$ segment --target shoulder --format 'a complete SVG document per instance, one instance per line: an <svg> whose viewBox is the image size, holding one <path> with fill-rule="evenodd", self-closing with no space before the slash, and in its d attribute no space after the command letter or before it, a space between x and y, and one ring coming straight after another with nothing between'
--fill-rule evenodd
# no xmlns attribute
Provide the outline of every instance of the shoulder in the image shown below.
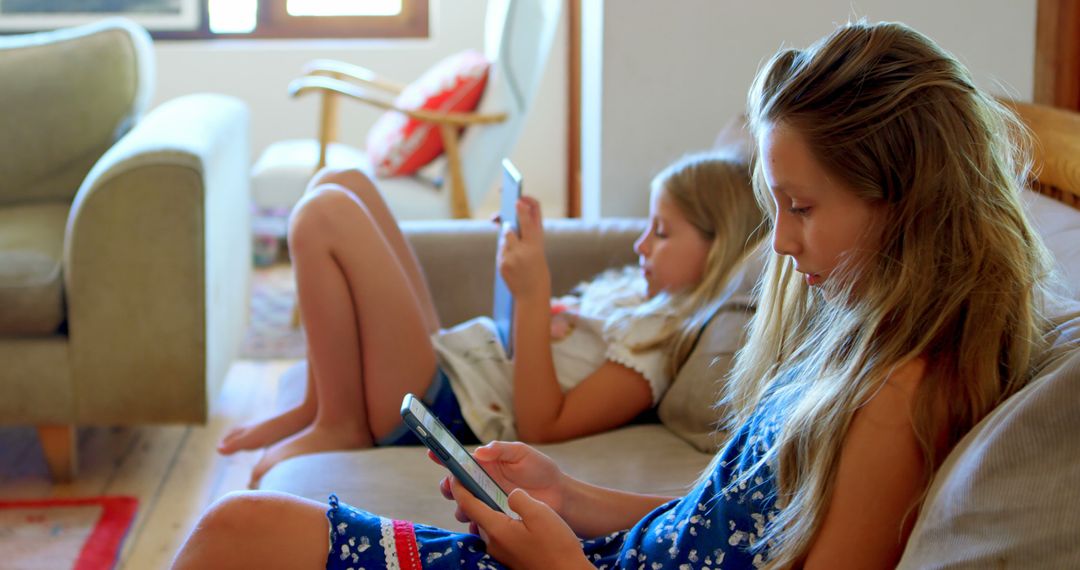
<svg viewBox="0 0 1080 570"><path fill-rule="evenodd" d="M855 415L854 422L867 421L884 422L890 425L912 425L912 411L917 393L927 373L927 362L925 358L919 357L897 365L887 376L879 389Z"/></svg>

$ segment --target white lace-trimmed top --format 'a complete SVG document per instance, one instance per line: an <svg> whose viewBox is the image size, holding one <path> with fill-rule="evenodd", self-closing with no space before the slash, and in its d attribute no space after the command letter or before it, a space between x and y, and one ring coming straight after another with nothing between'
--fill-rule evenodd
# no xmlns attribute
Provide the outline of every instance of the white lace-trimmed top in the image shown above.
<svg viewBox="0 0 1080 570"><path fill-rule="evenodd" d="M666 356L661 349L636 352L631 348L657 338L673 315L656 300L658 309L645 306L644 288L625 273L609 275L602 288L587 285L581 296L568 296L554 300L552 304L566 310L555 318L562 319L568 330L558 338L553 337L552 354L558 383L564 392L574 387L609 360L637 371L648 381L653 393L653 405L657 404L671 383ZM494 321L488 317L478 317L437 333L431 337L441 366L449 378L466 422L481 441L517 439L513 415L512 362L506 355L497 335Z"/></svg>

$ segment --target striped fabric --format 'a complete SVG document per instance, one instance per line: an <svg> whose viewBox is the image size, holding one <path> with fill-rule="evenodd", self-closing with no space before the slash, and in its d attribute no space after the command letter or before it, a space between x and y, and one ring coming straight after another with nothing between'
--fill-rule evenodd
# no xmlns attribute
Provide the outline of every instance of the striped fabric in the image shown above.
<svg viewBox="0 0 1080 570"><path fill-rule="evenodd" d="M1003 568L1080 569L1080 309L1056 329L1059 335L1039 374L1031 384L998 407L967 435L945 461L932 487L899 567L903 569L970 569Z"/></svg>

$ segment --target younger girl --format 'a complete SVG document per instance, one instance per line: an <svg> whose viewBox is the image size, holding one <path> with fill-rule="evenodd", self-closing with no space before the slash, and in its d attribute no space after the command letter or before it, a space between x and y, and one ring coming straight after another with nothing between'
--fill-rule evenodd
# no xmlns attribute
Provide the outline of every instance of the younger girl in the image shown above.
<svg viewBox="0 0 1080 570"><path fill-rule="evenodd" d="M522 443L494 443L477 450L476 456L507 489L518 520L488 509L455 481L444 481L444 492L458 500L461 518L477 524L480 537L384 519L332 501L327 525L321 504L275 494L232 495L211 508L178 557L176 566L229 568L274 560L290 567L559 568L895 568L929 479L949 447L990 409L1026 383L1044 331L1035 307L1046 255L1017 201L1027 171L1014 153L1015 122L1000 105L977 89L963 66L923 36L898 24L846 25L805 51L782 50L759 74L749 101L749 118L758 148L756 187L770 214L774 255L769 262L759 309L728 385L734 435L689 495L677 501L600 489L565 476L550 460Z"/></svg>
<svg viewBox="0 0 1080 570"><path fill-rule="evenodd" d="M273 418L231 431L218 446L221 454L273 444L253 470L253 485L273 464L297 454L372 446L420 443L402 423L398 410L405 392L417 393L463 442L517 439L539 442L564 440L617 427L656 405L708 322L741 281L742 263L766 232L751 189L748 165L733 154L692 155L665 169L652 183L649 227L635 243L641 266L632 277L608 274L583 287L579 296L562 299L553 312L539 205L532 197L518 203L521 235L504 233L499 268L515 298L515 355L512 362L502 349L491 318L478 318L441 331L423 275L412 252L371 182L358 171L321 172L293 215L289 236L309 350L308 390L302 405ZM743 282L748 289L756 274Z"/></svg>

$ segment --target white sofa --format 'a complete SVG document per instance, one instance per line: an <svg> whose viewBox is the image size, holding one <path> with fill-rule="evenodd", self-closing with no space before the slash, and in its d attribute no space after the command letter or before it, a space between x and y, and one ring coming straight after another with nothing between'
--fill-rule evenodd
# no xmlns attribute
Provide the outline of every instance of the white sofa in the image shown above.
<svg viewBox="0 0 1080 570"><path fill-rule="evenodd" d="M1080 311L1075 306L1058 308L1055 347L1045 359L1042 374L1027 388L1004 403L958 445L937 476L902 563L903 568L945 568L1080 567L1080 363ZM709 437L717 374L709 374L708 362L731 357L739 339L731 339L719 354L694 354L659 406L660 423L631 426L565 443L539 446L571 474L592 482L633 491L677 495L684 492L710 460L717 439ZM462 529L435 486L444 473L418 448L383 448L302 456L281 463L266 474L260 488L290 492L324 502L331 491L350 503L389 517ZM487 222L406 223L405 229L429 277L443 323L453 323L488 311L496 235ZM547 223L549 254L557 293L603 268L632 262L631 242L642 226L642 221L612 220L599 222L559 221ZM1041 195L1029 192L1027 198L1034 221L1061 266L1069 298L1080 301L1080 211ZM286 375L284 399L298 399L304 379L303 369L298 367Z"/></svg>

